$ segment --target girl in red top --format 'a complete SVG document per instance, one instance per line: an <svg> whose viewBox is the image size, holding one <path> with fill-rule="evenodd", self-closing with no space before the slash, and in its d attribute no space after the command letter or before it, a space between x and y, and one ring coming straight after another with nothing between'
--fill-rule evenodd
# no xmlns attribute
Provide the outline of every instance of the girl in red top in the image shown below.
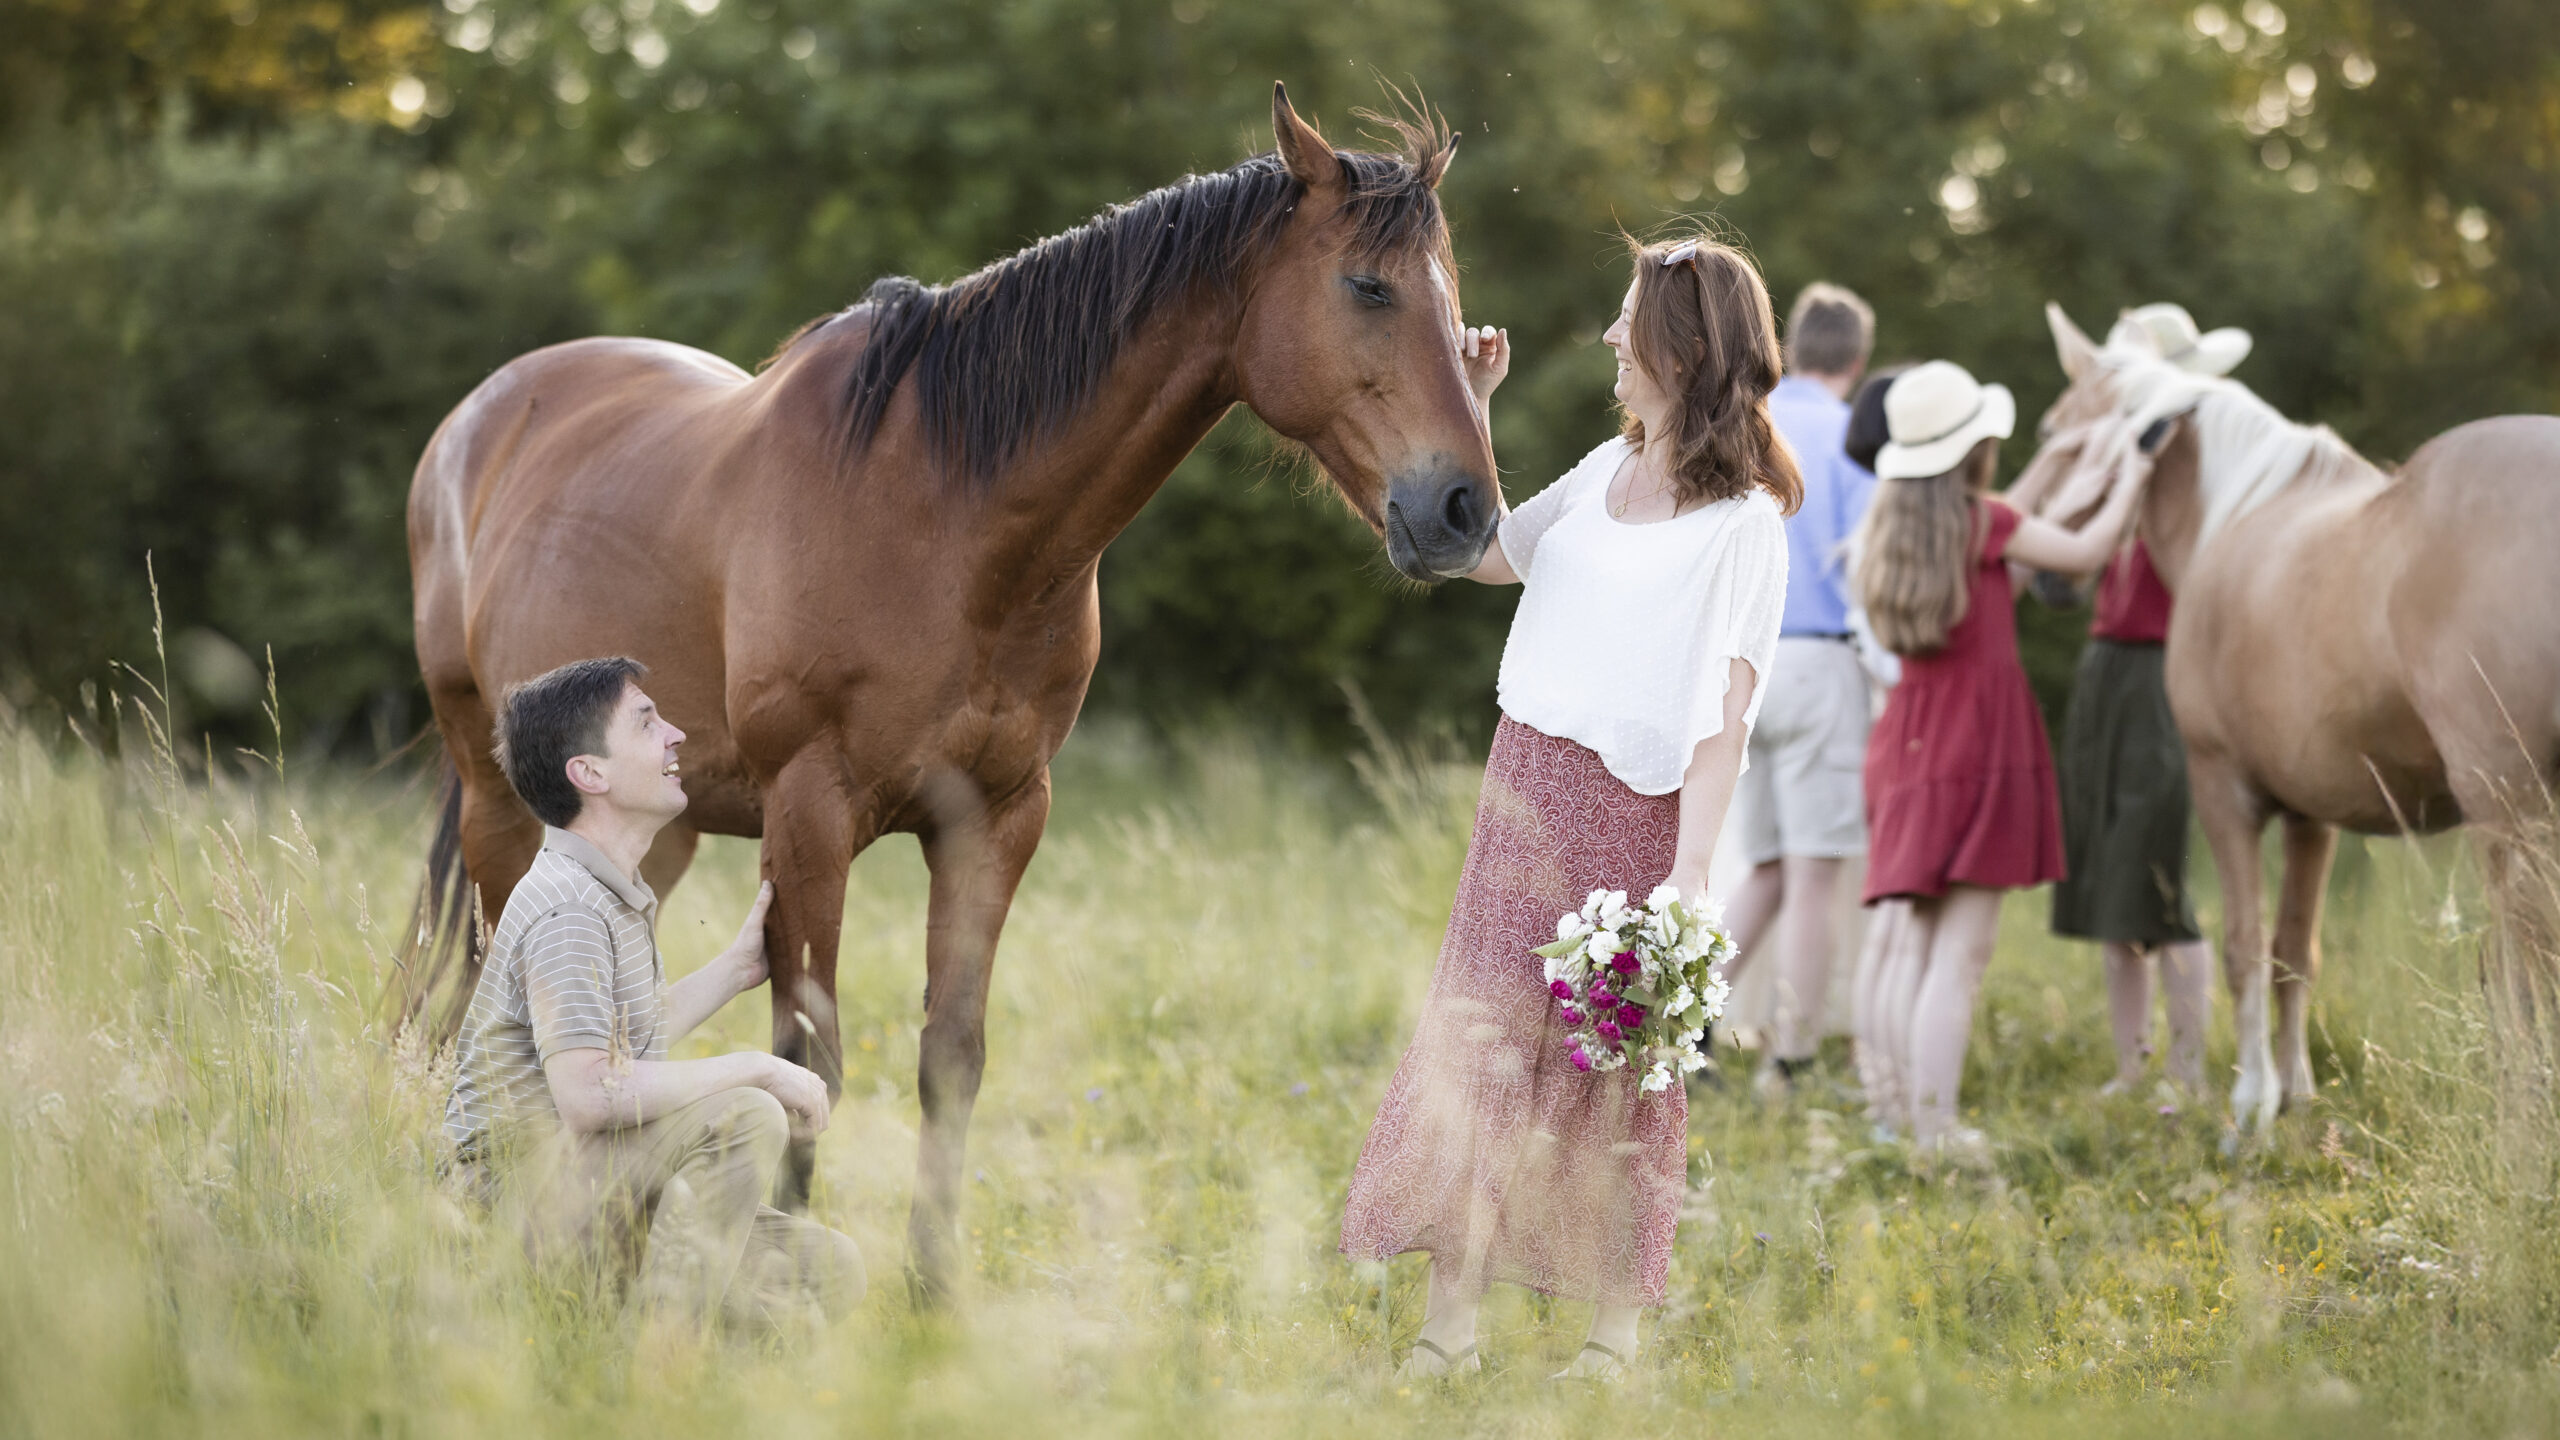
<svg viewBox="0 0 2560 1440"><path fill-rule="evenodd" d="M2169 1025L2168 1077L2192 1096L2203 1093L2203 1031L2210 1011L2211 953L2200 933L2186 887L2190 803L2184 749L2166 696L2163 659L2172 601L2138 538L2110 562L2097 587L2093 618L2064 721L2061 794L2068 876L2054 891L2052 927L2057 935L2101 942L2118 1069L2101 1094L2125 1094L2143 1081L2151 1051L2151 955L2158 954Z"/></svg>
<svg viewBox="0 0 2560 1440"><path fill-rule="evenodd" d="M2009 564L2084 574L2104 562L2132 514L2146 468L2129 462L2097 514L2077 532L2025 515L1987 494L2001 440L2012 432L2016 407L2006 387L1980 384L1959 366L1936 360L1902 375L1885 397L1890 442L1878 454L1879 485L1855 543L1854 581L1874 634L1902 659L1902 675L1871 735L1865 773L1870 836L1865 898L1886 930L1875 980L1887 1054L1862 1070L1884 1082L1868 1099L1881 1125L1907 1125L1923 1147L1979 1150L1982 1136L1956 1126L1957 1090L1980 982L1990 958L2003 891L2058 880L2064 872L2060 810L2042 721L2018 655Z"/></svg>

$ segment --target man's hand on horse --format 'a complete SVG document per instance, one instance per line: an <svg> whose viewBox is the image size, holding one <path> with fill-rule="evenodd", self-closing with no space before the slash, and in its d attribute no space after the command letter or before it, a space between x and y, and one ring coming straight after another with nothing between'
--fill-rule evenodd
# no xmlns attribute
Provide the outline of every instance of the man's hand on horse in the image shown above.
<svg viewBox="0 0 2560 1440"><path fill-rule="evenodd" d="M770 970L766 946L766 920L775 892L772 882L767 881L762 884L734 942L723 954L722 961L732 969L736 992L741 993L763 983L769 978Z"/></svg>

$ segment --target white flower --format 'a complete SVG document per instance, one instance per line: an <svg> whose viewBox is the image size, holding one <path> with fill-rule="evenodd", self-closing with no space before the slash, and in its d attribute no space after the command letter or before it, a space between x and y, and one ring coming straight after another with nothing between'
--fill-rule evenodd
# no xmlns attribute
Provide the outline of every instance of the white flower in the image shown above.
<svg viewBox="0 0 2560 1440"><path fill-rule="evenodd" d="M1694 920L1706 929L1720 931L1724 928L1724 906L1718 898L1710 897L1689 908Z"/></svg>
<svg viewBox="0 0 2560 1440"><path fill-rule="evenodd" d="M1578 915L1567 914L1559 917L1556 926L1556 940L1561 941L1575 939L1588 928Z"/></svg>
<svg viewBox="0 0 2560 1440"><path fill-rule="evenodd" d="M1649 1070L1641 1082L1641 1090L1650 1093L1657 1093L1667 1090L1671 1083L1671 1076L1663 1066L1657 1064Z"/></svg>
<svg viewBox="0 0 2560 1440"><path fill-rule="evenodd" d="M1680 893L1675 886L1665 883L1654 888L1647 898L1646 908L1658 914L1667 910L1669 906L1680 901Z"/></svg>
<svg viewBox="0 0 2560 1440"><path fill-rule="evenodd" d="M1627 909L1627 894L1621 890L1609 890L1599 895L1601 925L1614 928Z"/></svg>

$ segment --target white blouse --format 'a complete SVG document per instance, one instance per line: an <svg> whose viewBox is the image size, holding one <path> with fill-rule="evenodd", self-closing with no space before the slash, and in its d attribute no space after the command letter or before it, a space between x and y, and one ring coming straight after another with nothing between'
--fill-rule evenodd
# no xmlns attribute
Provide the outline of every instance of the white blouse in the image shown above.
<svg viewBox="0 0 2560 1440"><path fill-rule="evenodd" d="M1517 722L1595 750L1611 773L1641 795L1677 791L1698 743L1721 732L1731 658L1748 660L1757 677L1743 722L1748 730L1764 698L1784 604L1788 559L1783 517L1773 497L1760 488L1654 523L1631 524L1610 517L1605 492L1632 448L1614 437L1501 522L1499 537L1506 559L1526 585L1505 646L1497 684L1500 708Z"/></svg>

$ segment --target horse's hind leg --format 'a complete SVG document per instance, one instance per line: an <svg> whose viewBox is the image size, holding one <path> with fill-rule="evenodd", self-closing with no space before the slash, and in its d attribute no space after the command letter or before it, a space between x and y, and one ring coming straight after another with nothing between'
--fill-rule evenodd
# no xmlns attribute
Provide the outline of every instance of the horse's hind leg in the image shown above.
<svg viewBox="0 0 2560 1440"><path fill-rule="evenodd" d="M829 750L811 746L785 765L766 794L761 869L777 890L766 920L775 1055L816 1072L833 1098L842 1092L842 1041L836 1002L837 963L848 869L855 855L877 835L876 822L858 807L846 788L842 761ZM794 1137L777 1184L776 1204L795 1211L806 1209L815 1162L815 1137Z"/></svg>
<svg viewBox="0 0 2560 1440"><path fill-rule="evenodd" d="M2269 967L2262 912L2259 843L2267 814L2264 802L2237 768L2219 756L2197 747L2189 752L2189 776L2195 812L2211 849L2221 889L2226 980L2233 997L2238 1076L2232 1094L2233 1119L2243 1128L2265 1127L2274 1121L2281 1094L2269 1041Z"/></svg>
<svg viewBox="0 0 2560 1440"><path fill-rule="evenodd" d="M2555 829L2550 754L2553 747L2548 728L2528 734L2503 714L2463 716L2459 725L2437 721L2450 787L2472 837L2492 915L2482 960L2482 980L2503 1051L2538 1043L2547 1048L2543 1056L2516 1055L2511 1072L2522 1074L2560 1057L2560 973L2560 830Z"/></svg>
<svg viewBox="0 0 2560 1440"><path fill-rule="evenodd" d="M2276 1049L2282 1068L2281 1104L2293 1107L2315 1097L2315 1082L2308 1056L2307 1017L2310 995L2321 968L2320 931L2326 884L2338 841L2334 826L2290 813L2283 820L2284 869L2273 942L2273 978L2277 1012Z"/></svg>
<svg viewBox="0 0 2560 1440"><path fill-rule="evenodd" d="M996 945L1018 883L1043 832L1051 798L1045 769L1035 783L991 807L981 807L968 780L948 776L928 798L935 820L923 838L931 879L924 1028L920 1040L918 1088L922 1112L917 1182L910 1217L910 1288L919 1304L947 1301L960 1263L956 1225L964 1172L967 1131L985 1067L985 1016Z"/></svg>
<svg viewBox="0 0 2560 1440"><path fill-rule="evenodd" d="M464 869L476 894L478 914L463 916L464 923L495 929L509 899L541 849L543 826L514 792L491 753L492 717L475 692L436 696L436 714L461 783L457 833ZM448 1037L459 1030L478 979L481 960L475 936L437 1032ZM478 743L456 743L457 737L478 737Z"/></svg>

